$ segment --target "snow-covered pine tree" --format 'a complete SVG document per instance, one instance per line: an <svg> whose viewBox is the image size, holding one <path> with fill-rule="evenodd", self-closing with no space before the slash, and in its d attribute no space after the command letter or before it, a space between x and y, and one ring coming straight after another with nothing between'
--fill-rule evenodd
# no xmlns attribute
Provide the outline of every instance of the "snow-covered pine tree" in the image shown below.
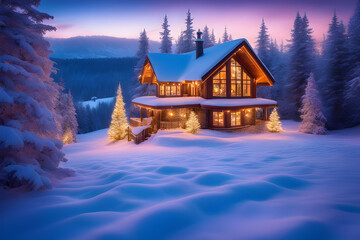
<svg viewBox="0 0 360 240"><path fill-rule="evenodd" d="M210 36L212 46L215 46L216 44L216 39L214 31L214 29L212 29L212 31L211 38Z"/></svg>
<svg viewBox="0 0 360 240"><path fill-rule="evenodd" d="M176 50L177 54L185 53L184 52L184 33L182 30L179 36L177 41L176 42Z"/></svg>
<svg viewBox="0 0 360 240"><path fill-rule="evenodd" d="M270 66L271 59L269 51L270 45L270 37L268 33L268 29L265 24L264 19L262 19L262 24L261 24L256 43L256 47L258 56L269 69L271 65ZM257 95L260 97L266 98L270 98L271 96L271 90L269 86L260 86L258 87L257 88Z"/></svg>
<svg viewBox="0 0 360 240"><path fill-rule="evenodd" d="M232 41L233 39L231 33L229 36L229 41Z"/></svg>
<svg viewBox="0 0 360 240"><path fill-rule="evenodd" d="M274 108L271 114L270 113L269 122L267 124L267 128L269 132L278 132L282 131L280 118L277 111L277 108Z"/></svg>
<svg viewBox="0 0 360 240"><path fill-rule="evenodd" d="M299 131L304 133L315 134L319 135L326 134L326 130L325 126L326 120L322 112L322 106L319 93L317 87L317 85L314 79L313 74L311 74L307 81L307 85L306 87L304 96L302 98L302 106L300 110L301 116L302 121L299 127Z"/></svg>
<svg viewBox="0 0 360 240"><path fill-rule="evenodd" d="M69 144L77 141L77 133L78 125L76 117L76 113L72 97L70 90L69 93L60 92L60 96L59 103L57 107L57 113L62 117L61 126L62 136L62 140L63 144Z"/></svg>
<svg viewBox="0 0 360 240"><path fill-rule="evenodd" d="M322 95L325 109L325 115L327 119L327 125L329 129L337 129L345 127L345 102L344 100L346 84L349 78L348 73L348 65L347 60L348 56L347 43L347 37L345 34L345 28L341 21L339 22L335 12L334 13L324 45L323 58L324 56L323 64L325 68L322 81Z"/></svg>
<svg viewBox="0 0 360 240"><path fill-rule="evenodd" d="M53 63L49 58L49 44L43 37L44 33L56 29L51 26L43 24L43 21L54 18L35 9L41 4L39 0L32 1L0 1L0 27L1 31L0 58L0 160L0 185L11 187L17 187L25 185L34 190L51 187L48 171L54 174L57 172L59 163L66 160L61 150L62 144L60 140L55 140L59 135L60 131L55 120L55 109L59 93L56 85L50 75L53 70Z"/></svg>
<svg viewBox="0 0 360 240"><path fill-rule="evenodd" d="M111 123L108 131L109 139L113 142L118 141L123 139L127 136L128 132L128 128L129 126L125 110L121 87L120 83L118 87L116 101L114 109L112 115Z"/></svg>
<svg viewBox="0 0 360 240"><path fill-rule="evenodd" d="M195 31L193 27L193 18L191 18L191 15L190 8L187 13L186 22L185 20L186 26L186 28L183 35L183 47L180 52L183 53L189 52L194 50L195 48L195 44L194 39L195 41L195 37L194 35Z"/></svg>
<svg viewBox="0 0 360 240"><path fill-rule="evenodd" d="M189 118L186 123L186 131L189 133L197 134L198 133L200 128L200 124L197 116L195 112L191 110Z"/></svg>
<svg viewBox="0 0 360 240"><path fill-rule="evenodd" d="M160 36L161 42L161 44L160 49L161 53L171 53L172 51L172 37L170 36L170 32L169 27L167 15L165 15L163 25L162 23L162 27L163 31L161 33L160 31L161 38Z"/></svg>
<svg viewBox="0 0 360 240"><path fill-rule="evenodd" d="M304 94L306 85L306 82L312 71L314 54L314 41L311 36L312 30L309 26L309 22L306 15L302 18L298 12L294 22L294 25L291 34L290 46L289 47L288 74L287 78L288 82L286 89L287 96L286 97L288 103L286 107L287 109L285 117L296 120L299 120L300 118L299 110L301 106L301 98Z"/></svg>
<svg viewBox="0 0 360 240"><path fill-rule="evenodd" d="M347 126L351 127L360 124L360 106L359 102L360 90L360 0L359 0L356 7L355 11L353 15L350 19L348 27L349 55L349 59L348 59L351 64L348 65L352 67L349 72L350 72L349 81L347 85L346 96L346 108L347 110L346 115L348 116L347 121Z"/></svg>
<svg viewBox="0 0 360 240"><path fill-rule="evenodd" d="M224 43L229 41L229 36L227 30L227 28L225 27L223 36L222 41Z"/></svg>
<svg viewBox="0 0 360 240"><path fill-rule="evenodd" d="M210 32L209 34L209 29L206 25L203 30L203 34L202 38L204 42L203 45L204 48L207 48L213 46L211 39Z"/></svg>

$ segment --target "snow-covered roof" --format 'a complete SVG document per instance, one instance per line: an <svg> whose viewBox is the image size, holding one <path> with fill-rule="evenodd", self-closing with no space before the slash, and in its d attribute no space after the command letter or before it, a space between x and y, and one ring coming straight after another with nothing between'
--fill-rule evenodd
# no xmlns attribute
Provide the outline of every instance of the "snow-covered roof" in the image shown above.
<svg viewBox="0 0 360 240"><path fill-rule="evenodd" d="M228 99L230 98L224 99L205 99L201 97L175 97L161 98L154 96L145 96L136 98L131 102L145 106L156 107L176 107L188 105L198 105L204 107L208 106L219 107L232 107L253 106L258 106L275 105L278 103L273 100L261 98L240 98Z"/></svg>
<svg viewBox="0 0 360 240"><path fill-rule="evenodd" d="M152 53L148 54L148 58L153 68L158 81L163 82L170 82L193 81L201 80L204 75L208 72L218 63L222 60L238 46L243 42L245 42L249 45L246 39L239 39L227 42L208 48L204 48L204 54L200 57L196 59L196 51L191 52L183 54L174 54L156 53Z"/></svg>

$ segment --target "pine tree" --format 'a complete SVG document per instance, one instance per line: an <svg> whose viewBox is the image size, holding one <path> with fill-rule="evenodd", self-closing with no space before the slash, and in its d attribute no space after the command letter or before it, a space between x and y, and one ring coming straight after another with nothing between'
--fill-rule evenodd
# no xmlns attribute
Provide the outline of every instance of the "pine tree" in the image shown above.
<svg viewBox="0 0 360 240"><path fill-rule="evenodd" d="M271 57L270 56L270 37L268 33L268 30L265 24L264 19L262 19L262 24L261 24L259 33L257 38L256 45L258 56L267 67L270 68ZM260 86L258 87L257 88L257 94L259 97L266 98L270 98L271 96L271 90L269 86Z"/></svg>
<svg viewBox="0 0 360 240"><path fill-rule="evenodd" d="M231 33L229 36L229 41L232 41L233 39Z"/></svg>
<svg viewBox="0 0 360 240"><path fill-rule="evenodd" d="M200 128L200 124L197 116L194 111L191 111L190 114L189 118L186 123L186 131L189 133L197 134L198 133Z"/></svg>
<svg viewBox="0 0 360 240"><path fill-rule="evenodd" d="M212 29L212 31L211 38L210 36L212 46L215 46L216 44L216 39L214 31L214 29Z"/></svg>
<svg viewBox="0 0 360 240"><path fill-rule="evenodd" d="M55 174L61 161L66 161L61 150L63 144L58 139L60 131L55 120L56 116L55 109L58 97L58 87L50 76L53 70L53 63L49 58L49 44L42 36L48 31L56 30L54 27L43 24L42 22L53 18L53 17L36 9L40 4L39 0L31 1L0 1L0 27L1 31L0 58L0 160L0 185L5 185L9 187L17 187L23 185L35 190L51 186L47 171Z"/></svg>
<svg viewBox="0 0 360 240"><path fill-rule="evenodd" d="M184 33L182 30L179 36L177 41L176 42L177 52L176 50L177 54L185 53L184 52Z"/></svg>
<svg viewBox="0 0 360 240"><path fill-rule="evenodd" d="M203 34L202 38L204 42L203 47L205 48L212 47L213 45L211 39L210 32L209 34L209 29L206 25L203 30Z"/></svg>
<svg viewBox="0 0 360 240"><path fill-rule="evenodd" d="M306 87L304 96L302 98L302 106L300 110L301 116L302 121L299 127L299 131L304 133L317 134L325 134L326 132L325 126L326 120L322 112L322 108L319 93L317 89L317 86L314 79L313 74L311 74L307 81L307 85Z"/></svg>
<svg viewBox="0 0 360 240"><path fill-rule="evenodd" d="M359 0L356 7L355 11L353 15L350 19L348 27L349 53L348 61L352 67L349 71L349 82L347 83L346 94L346 114L348 117L347 122L347 126L351 127L360 124L360 106L359 102L360 90L360 0Z"/></svg>
<svg viewBox="0 0 360 240"><path fill-rule="evenodd" d="M225 27L222 41L224 43L229 41L229 36L227 32L227 28Z"/></svg>
<svg viewBox="0 0 360 240"><path fill-rule="evenodd" d="M135 76L139 76L144 63L147 55L148 55L149 51L149 40L146 33L146 31L144 28L143 32L140 33L139 42L139 48L136 54L136 56L138 59L137 66L136 64L135 71Z"/></svg>
<svg viewBox="0 0 360 240"><path fill-rule="evenodd" d="M60 110L58 107L58 113L63 117L61 126L62 134L62 138L63 144L69 144L77 141L77 135L78 125L76 117L76 113L72 97L71 92L67 93L61 93L60 96Z"/></svg>
<svg viewBox="0 0 360 240"><path fill-rule="evenodd" d="M186 28L183 35L183 50L182 48L180 52L183 53L189 52L194 50L195 48L195 42L194 44L195 37L194 35L195 31L193 27L193 18L191 18L191 15L190 8L187 13L186 22L185 20L186 26Z"/></svg>
<svg viewBox="0 0 360 240"><path fill-rule="evenodd" d="M125 106L123 99L122 93L121 86L120 83L118 89L117 94L116 101L114 109L112 115L111 123L108 131L109 139L113 142L118 141L123 139L127 136L128 132L128 127L129 127L127 118L124 106Z"/></svg>
<svg viewBox="0 0 360 240"><path fill-rule="evenodd" d="M277 111L277 107L276 109L275 107L270 115L269 120L270 120L267 124L267 128L269 132L278 132L282 131L281 125L280 118Z"/></svg>
<svg viewBox="0 0 360 240"><path fill-rule="evenodd" d="M161 53L171 53L172 51L172 37L170 36L170 32L169 27L167 15L165 15L163 24L162 25L163 30L164 31L160 32L161 38L161 44L160 49Z"/></svg>
<svg viewBox="0 0 360 240"><path fill-rule="evenodd" d="M309 77L312 70L313 62L314 46L314 42L311 36L312 31L309 27L309 22L306 15L302 18L299 13L297 13L291 35L291 43L289 47L289 56L288 77L287 75L288 83L286 89L287 97L286 95L287 103L287 117L295 120L299 120L300 118L299 110L301 106L301 98L304 94L307 80Z"/></svg>

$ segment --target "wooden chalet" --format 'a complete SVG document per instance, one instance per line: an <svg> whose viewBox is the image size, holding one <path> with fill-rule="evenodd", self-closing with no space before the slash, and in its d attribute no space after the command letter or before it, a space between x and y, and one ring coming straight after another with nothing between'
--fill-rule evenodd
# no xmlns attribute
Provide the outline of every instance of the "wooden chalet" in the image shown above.
<svg viewBox="0 0 360 240"><path fill-rule="evenodd" d="M140 122L146 117L151 117L154 130L183 127L191 111L196 111L202 128L219 129L231 129L256 124L257 119L267 120L269 108L277 107L277 101L256 97L256 86L272 86L275 82L270 72L257 56L246 39L239 39L220 44L203 50L202 32L198 31L195 51L183 54L150 53L145 60L139 79L141 84L151 84L156 85L156 96L145 96L134 99L132 103L139 107L141 115L140 119L131 118L131 124L135 125Z"/></svg>

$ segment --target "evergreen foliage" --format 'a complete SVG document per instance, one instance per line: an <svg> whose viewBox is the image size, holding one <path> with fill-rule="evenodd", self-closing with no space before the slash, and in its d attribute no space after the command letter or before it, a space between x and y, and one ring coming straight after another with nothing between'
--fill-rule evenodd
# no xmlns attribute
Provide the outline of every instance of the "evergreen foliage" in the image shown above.
<svg viewBox="0 0 360 240"><path fill-rule="evenodd" d="M300 120L299 110L301 106L301 98L304 94L307 80L309 77L313 67L314 59L314 42L311 36L312 30L309 26L309 22L306 15L302 18L298 12L297 14L291 34L290 46L289 47L288 74L287 79L288 83L286 87L286 98L288 102L288 107L286 111L287 117L294 120Z"/></svg>
<svg viewBox="0 0 360 240"><path fill-rule="evenodd" d="M212 31L211 38L210 36L212 46L215 46L216 44L216 39L214 31L214 29L212 29Z"/></svg>
<svg viewBox="0 0 360 240"><path fill-rule="evenodd" d="M195 112L191 110L189 118L186 123L186 131L189 133L197 134L198 133L200 128L200 124L197 116Z"/></svg>
<svg viewBox="0 0 360 240"><path fill-rule="evenodd" d="M269 120L270 120L267 124L267 128L269 132L273 132L276 133L282 131L281 125L280 118L277 111L277 107L276 109L275 107L270 115Z"/></svg>
<svg viewBox="0 0 360 240"><path fill-rule="evenodd" d="M229 41L229 36L227 30L227 28L225 27L223 36L222 41L224 43Z"/></svg>
<svg viewBox="0 0 360 240"><path fill-rule="evenodd" d="M210 34L209 29L206 25L203 30L203 34L202 38L204 42L203 47L205 48L203 49L210 47L214 46L213 45Z"/></svg>
<svg viewBox="0 0 360 240"><path fill-rule="evenodd" d="M56 174L60 161L66 161L61 150L62 144L59 139L60 133L56 120L57 116L55 109L58 99L58 87L50 76L53 69L53 63L49 58L49 43L42 37L46 32L56 30L51 26L43 24L44 21L52 19L53 17L36 9L40 4L40 0L30 1L0 1L0 26L1 30L0 59L0 167L0 185L11 187L18 187L24 185L33 190L50 187L49 172Z"/></svg>
<svg viewBox="0 0 360 240"><path fill-rule="evenodd" d="M301 116L302 121L299 127L299 131L304 133L315 134L319 135L320 134L325 134L326 130L325 126L326 120L322 112L322 106L319 93L312 73L307 81L307 85L305 90L305 94L302 98L302 106L300 110Z"/></svg>
<svg viewBox="0 0 360 240"><path fill-rule="evenodd" d="M322 89L323 87L322 95L325 108L325 114L328 121L327 124L329 129L338 129L344 127L345 110L345 90L348 79L348 62L347 37L345 34L345 28L342 22L339 22L335 12L327 35L324 47L323 56L323 64L325 67L324 73L322 75Z"/></svg>
<svg viewBox="0 0 360 240"><path fill-rule="evenodd" d="M78 125L76 117L76 113L72 97L70 90L68 93L61 92L60 95L59 103L56 109L58 114L62 117L60 127L62 135L62 140L63 144L69 144L77 141L77 137Z"/></svg>
<svg viewBox="0 0 360 240"><path fill-rule="evenodd" d="M258 56L262 61L265 65L268 65L270 61L269 51L270 45L270 37L268 33L268 29L265 24L264 19L262 19L262 21L258 35L256 43L256 47Z"/></svg>
<svg viewBox="0 0 360 240"><path fill-rule="evenodd" d="M161 32L160 33L161 44L160 49L161 53L171 53L172 51L172 38L170 35L170 31L169 29L170 25L168 24L168 20L167 15L165 15L163 25L162 23L162 27L163 31Z"/></svg>
<svg viewBox="0 0 360 240"><path fill-rule="evenodd" d="M110 126L108 131L109 139L113 142L118 141L123 139L127 136L128 132L128 128L129 126L128 121L125 110L124 105L122 94L121 86L120 84L118 88L117 95L114 110L112 114L112 117Z"/></svg>

